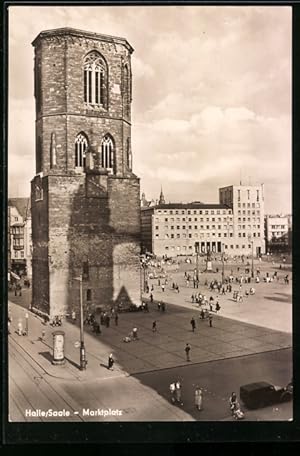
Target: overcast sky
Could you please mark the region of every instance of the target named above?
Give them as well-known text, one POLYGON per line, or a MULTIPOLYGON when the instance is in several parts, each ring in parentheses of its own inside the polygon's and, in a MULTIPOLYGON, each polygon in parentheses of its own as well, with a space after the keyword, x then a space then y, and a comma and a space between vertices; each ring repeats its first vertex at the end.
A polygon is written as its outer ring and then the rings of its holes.
POLYGON ((71 27, 89 31, 125 37, 135 50, 132 56, 133 87, 132 143, 134 172, 141 178, 141 192, 145 191, 147 199, 158 198, 162 184, 166 200, 174 202, 198 200, 205 202, 218 202, 218 187, 239 183, 241 176, 243 184, 265 183, 265 209, 267 213, 291 212, 291 25, 292 13, 290 7, 211 7, 207 6, 121 7, 20 7, 9 7, 9 196, 30 196, 30 182, 35 172, 35 118, 33 88, 33 48, 30 44, 40 31, 62 27, 71 27))

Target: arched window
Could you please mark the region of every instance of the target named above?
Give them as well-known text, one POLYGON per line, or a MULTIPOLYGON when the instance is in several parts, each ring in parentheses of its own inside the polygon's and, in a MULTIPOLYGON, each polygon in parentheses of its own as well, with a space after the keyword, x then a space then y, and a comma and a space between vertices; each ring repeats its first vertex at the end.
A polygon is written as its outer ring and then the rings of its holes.
POLYGON ((124 67, 124 111, 126 116, 129 116, 130 114, 130 92, 129 73, 128 67, 126 64, 124 67))
POLYGON ((108 77, 107 72, 107 67, 106 63, 100 54, 96 51, 92 51, 85 57, 84 62, 84 101, 88 104, 101 106, 107 108, 107 81, 108 77))
POLYGON ((112 139, 110 135, 105 135, 101 143, 101 165, 102 167, 107 169, 112 173, 114 173, 114 167, 115 163, 114 156, 115 152, 114 151, 114 144, 112 139))
POLYGON ((75 167, 84 168, 85 168, 86 163, 86 151, 88 147, 88 140, 84 133, 79 133, 76 138, 75 143, 75 167))
POLYGON ((132 158, 130 146, 130 138, 127 138, 126 149, 127 166, 130 171, 132 168, 132 158))

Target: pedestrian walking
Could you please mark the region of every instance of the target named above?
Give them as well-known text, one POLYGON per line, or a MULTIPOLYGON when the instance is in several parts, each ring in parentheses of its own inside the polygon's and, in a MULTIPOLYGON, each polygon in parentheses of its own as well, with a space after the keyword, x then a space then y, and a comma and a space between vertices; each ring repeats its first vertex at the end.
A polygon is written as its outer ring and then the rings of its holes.
POLYGON ((209 326, 212 327, 212 322, 213 318, 211 314, 209 314, 209 326))
POLYGON ((161 303, 159 302, 157 303, 158 311, 162 310, 161 309, 161 303))
POLYGON ((152 331, 155 332, 157 331, 157 322, 155 321, 153 321, 152 326, 152 331))
POLYGON ((163 283, 161 286, 162 292, 166 291, 165 290, 165 286, 163 283))
POLYGON ((132 331, 133 339, 133 340, 137 340, 138 338, 138 331, 136 327, 134 327, 132 331))
POLYGON ((106 327, 109 328, 110 324, 110 318, 108 314, 106 316, 106 327))
POLYGON ((190 352, 191 348, 189 344, 190 343, 186 343, 185 351, 186 355, 186 360, 189 361, 190 361, 190 352))
POLYGON ((151 292, 150 296, 150 300, 152 304, 153 302, 153 295, 151 292))
POLYGON ((202 390, 198 385, 195 390, 195 404, 198 410, 201 411, 203 408, 203 395, 202 390))
POLYGON ((193 293, 191 297, 192 303, 194 303, 195 299, 193 293))
POLYGON ((119 319, 118 314, 116 311, 115 315, 115 319, 114 317, 115 323, 115 325, 118 326, 118 317, 119 319))
POLYGON ((75 322, 76 320, 76 312, 73 310, 71 314, 72 321, 75 322))
POLYGON ((165 312, 166 308, 166 306, 164 302, 161 302, 161 308, 162 312, 165 312))
POLYGON ((177 382, 175 384, 175 394, 177 403, 180 403, 180 405, 184 405, 183 404, 181 396, 181 384, 179 380, 177 380, 177 382))
POLYGON ((195 331, 196 323, 194 317, 192 317, 191 321, 190 321, 192 329, 192 333, 193 332, 195 331))
POLYGON ((171 402, 174 404, 176 401, 175 393, 176 389, 176 385, 175 382, 172 382, 169 387, 171 396, 171 402))
POLYGON ((109 370, 113 370, 114 360, 113 356, 111 353, 108 358, 108 368, 109 370))

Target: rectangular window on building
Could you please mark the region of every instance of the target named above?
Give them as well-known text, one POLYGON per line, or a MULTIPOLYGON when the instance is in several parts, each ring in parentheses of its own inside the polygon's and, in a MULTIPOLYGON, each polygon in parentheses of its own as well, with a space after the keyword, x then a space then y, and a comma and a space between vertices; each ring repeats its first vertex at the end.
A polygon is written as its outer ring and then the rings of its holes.
POLYGON ((198 227, 197 224, 196 226, 195 224, 194 229, 196 229, 197 231, 198 227))
POLYGON ((218 210, 216 212, 218 216, 220 214, 220 210, 218 210))
POLYGON ((188 221, 192 221, 192 217, 191 219, 189 216, 188 221))
POLYGON ((234 247, 234 245, 230 245, 230 248, 233 249, 234 247))
POLYGON ((218 233, 218 237, 221 237, 221 233, 218 233))
POLYGON ((177 226, 177 229, 180 229, 180 226, 177 226))
POLYGON ((177 234, 177 238, 180 238, 180 234, 177 234))
POLYGON ((194 218, 194 221, 197 221, 197 218, 194 218))
POLYGON ((197 214, 197 211, 195 209, 193 213, 196 214, 197 214))
POLYGON ((255 208, 255 203, 252 203, 252 208, 255 208))
POLYGON ((182 229, 186 229, 186 226, 184 225, 183 224, 182 229))
POLYGON ((173 214, 173 212, 174 211, 170 210, 170 214, 173 214))
POLYGON ((200 229, 204 229, 204 226, 202 225, 201 224, 200 229))
POLYGON ((215 218, 212 218, 212 221, 215 222, 215 218))
POLYGON ((167 246, 165 246, 165 250, 169 250, 169 247, 167 246))
POLYGON ((242 214, 241 213, 240 209, 239 211, 238 209, 238 215, 242 214))
POLYGON ((257 201, 259 201, 259 190, 255 191, 257 192, 257 201))
POLYGON ((247 203, 247 207, 250 208, 251 206, 251 204, 249 203, 247 203))
POLYGON ((239 249, 239 245, 236 245, 236 249, 239 249))
POLYGON ((159 234, 156 234, 155 237, 158 238, 159 238, 159 234))
POLYGON ((185 211, 183 210, 180 212, 183 214, 185 214, 185 211))
POLYGON ((227 237, 227 233, 224 233, 224 237, 227 237))
POLYGON ((244 204, 243 202, 243 208, 247 207, 246 206, 245 202, 244 204))
POLYGON ((238 201, 240 201, 240 196, 241 192, 242 191, 238 190, 238 201))
POLYGON ((158 230, 159 228, 159 226, 155 226, 155 229, 158 230))
POLYGON ((189 224, 188 229, 192 229, 192 226, 190 225, 189 224))
POLYGON ((174 222, 174 218, 171 218, 170 221, 173 222, 174 222))
POLYGON ((185 221, 187 219, 183 218, 182 217, 182 221, 185 221))
POLYGON ((15 251, 15 258, 18 258, 18 251, 15 251))
POLYGON ((205 215, 208 215, 208 210, 205 210, 205 215))
POLYGON ((230 233, 230 237, 233 237, 233 233, 230 233))
POLYGON ((209 229, 210 228, 208 224, 206 227, 206 229, 209 229))
POLYGON ((165 218, 165 222, 168 222, 168 218, 165 218))
POLYGON ((91 301, 92 299, 92 291, 91 289, 87 289, 87 293, 86 297, 87 301, 91 301))
POLYGON ((82 279, 85 280, 89 280, 89 265, 88 261, 84 261, 82 264, 82 279))
POLYGON ((256 237, 256 233, 253 233, 253 237, 256 237))
POLYGON ((186 212, 189 214, 192 212, 189 210, 186 212))
POLYGON ((257 228, 260 229, 260 225, 257 225, 257 228))
POLYGON ((22 251, 20 252, 21 258, 24 258, 24 251, 22 251))
POLYGON ((246 235, 247 234, 243 233, 243 237, 246 237, 246 235))
POLYGON ((241 233, 238 233, 238 237, 241 237, 241 233))
POLYGON ((174 234, 171 234, 171 239, 175 238, 174 237, 174 234))
POLYGON ((176 209, 175 214, 178 214, 178 210, 177 211, 176 209))
POLYGON ((242 249, 245 249, 245 245, 242 245, 242 249))
POLYGON ((191 238, 192 238, 192 234, 189 234, 188 237, 191 238))
POLYGON ((260 237, 260 233, 257 233, 257 237, 260 237))
POLYGON ((174 230, 174 226, 171 226, 171 230, 174 230))

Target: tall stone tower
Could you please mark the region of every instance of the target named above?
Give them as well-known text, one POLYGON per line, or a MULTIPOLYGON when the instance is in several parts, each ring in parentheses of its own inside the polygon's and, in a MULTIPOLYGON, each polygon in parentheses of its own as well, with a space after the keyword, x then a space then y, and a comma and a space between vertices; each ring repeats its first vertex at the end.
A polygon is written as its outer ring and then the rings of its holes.
POLYGON ((86 310, 103 309, 119 305, 140 304, 140 181, 132 170, 131 137, 131 112, 132 90, 131 61, 132 48, 126 39, 66 28, 41 32, 32 43, 35 50, 35 64, 34 68, 35 84, 34 92, 36 104, 36 174, 31 183, 33 258, 33 290, 32 307, 50 316, 66 313, 78 309, 80 301, 79 276, 83 274, 83 302, 86 310))

